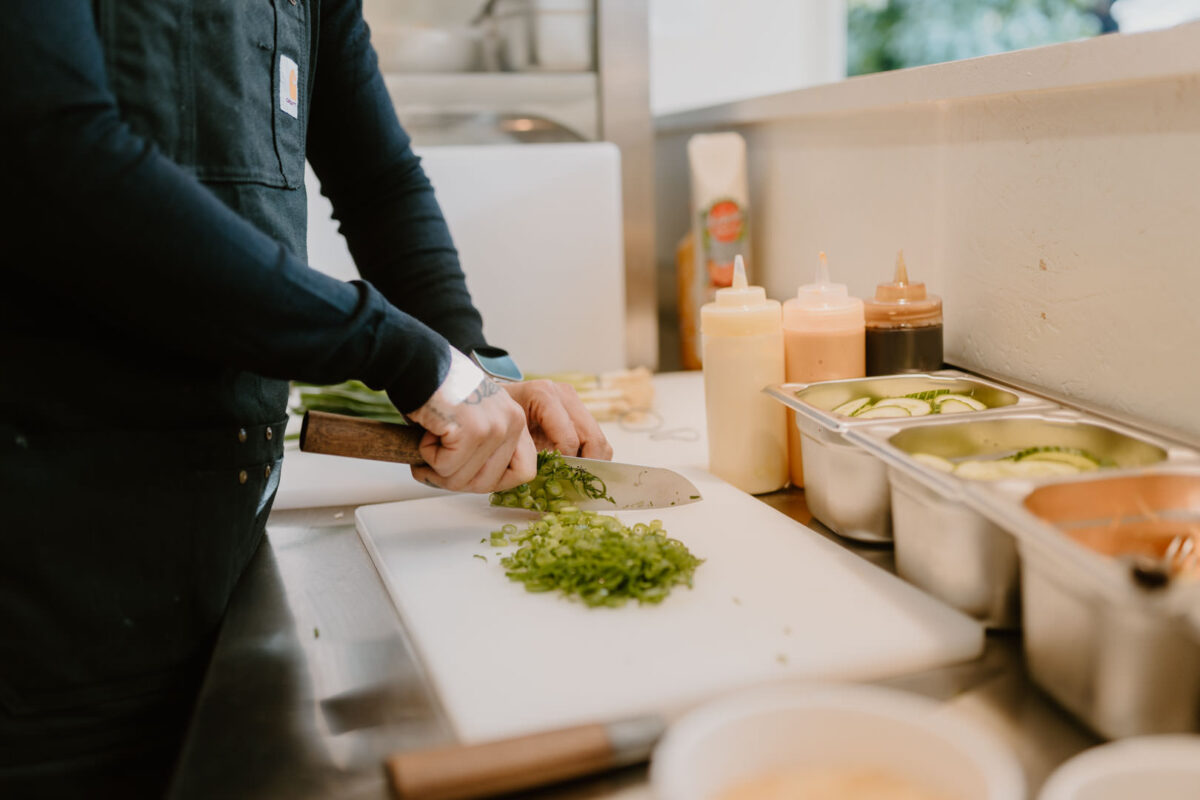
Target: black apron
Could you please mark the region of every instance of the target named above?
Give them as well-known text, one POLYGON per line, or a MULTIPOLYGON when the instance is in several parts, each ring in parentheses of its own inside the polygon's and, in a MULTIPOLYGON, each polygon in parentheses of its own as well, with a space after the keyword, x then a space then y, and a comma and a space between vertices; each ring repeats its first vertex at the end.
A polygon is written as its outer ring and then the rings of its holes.
MULTIPOLYGON (((176 376, 154 364, 122 364, 119 380, 127 386, 131 403, 175 403, 178 426, 114 430, 75 407, 71 429, 0 421, 0 784, 6 776, 61 770, 65 764, 135 752, 153 738, 174 735, 194 696, 231 591, 258 545, 280 475, 287 383, 210 364, 187 377, 186 390, 161 394, 176 376)), ((126 121, 256 226, 305 258, 304 148, 317 0, 93 0, 110 82, 126 121)), ((79 353, 95 345, 80 338, 79 353)))

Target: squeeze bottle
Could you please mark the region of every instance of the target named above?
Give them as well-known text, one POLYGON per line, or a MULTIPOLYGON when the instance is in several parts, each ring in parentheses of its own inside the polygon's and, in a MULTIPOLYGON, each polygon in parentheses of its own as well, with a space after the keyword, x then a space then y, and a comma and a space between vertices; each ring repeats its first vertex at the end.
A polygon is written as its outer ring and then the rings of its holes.
POLYGON ((762 392, 764 387, 784 381, 784 349, 780 303, 767 298, 763 287, 748 285, 742 256, 736 256, 731 287, 716 290, 715 301, 701 307, 702 353, 710 471, 742 490, 755 495, 780 489, 787 483, 787 451, 786 408, 762 392))
MULTIPOLYGON (((863 301, 849 295, 847 285, 830 282, 826 253, 821 252, 814 282, 800 286, 797 295, 783 304, 783 325, 785 345, 786 381, 791 382, 811 382, 865 376, 865 334, 863 301)), ((803 487, 803 470, 800 432, 796 425, 795 412, 786 408, 788 419, 790 482, 797 487, 803 487)))
POLYGON ((941 368, 943 361, 943 327, 942 302, 939 297, 927 294, 924 282, 910 282, 901 250, 897 258, 894 282, 878 284, 874 299, 865 302, 866 332, 866 375, 878 375, 936 370, 941 368))

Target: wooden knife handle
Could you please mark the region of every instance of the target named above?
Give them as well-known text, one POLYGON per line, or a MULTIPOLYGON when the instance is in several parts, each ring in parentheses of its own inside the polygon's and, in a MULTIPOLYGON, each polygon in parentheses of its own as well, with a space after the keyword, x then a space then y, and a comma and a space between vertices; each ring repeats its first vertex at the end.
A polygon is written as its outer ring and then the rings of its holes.
POLYGON ((590 724, 582 726, 474 745, 404 753, 388 758, 386 767, 395 796, 403 800, 460 800, 489 797, 561 781, 615 767, 614 750, 605 724, 590 724))
POLYGON ((408 464, 425 464, 418 447, 426 430, 416 425, 404 425, 318 411, 307 411, 304 416, 300 436, 301 451, 408 464))

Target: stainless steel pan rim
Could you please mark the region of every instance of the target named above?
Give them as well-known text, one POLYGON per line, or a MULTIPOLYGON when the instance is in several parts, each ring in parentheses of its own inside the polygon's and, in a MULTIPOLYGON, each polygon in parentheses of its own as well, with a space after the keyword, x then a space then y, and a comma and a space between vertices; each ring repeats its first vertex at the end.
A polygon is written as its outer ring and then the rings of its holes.
MULTIPOLYGON (((1101 432, 1098 436, 1131 443, 1125 449, 1144 452, 1140 462, 1104 469, 1102 475, 1109 476, 1138 472, 1165 464, 1200 464, 1200 454, 1179 444, 1144 433, 1136 429, 1069 409, 1004 410, 986 417, 980 412, 969 419, 962 419, 963 415, 940 419, 925 419, 899 424, 892 420, 880 420, 879 424, 846 430, 845 438, 877 456, 886 463, 912 476, 927 487, 949 499, 970 503, 977 493, 999 494, 1007 498, 1022 497, 1037 486, 1086 478, 1089 473, 1078 477, 1014 478, 991 481, 967 480, 926 466, 912 459, 911 452, 894 443, 894 438, 902 436, 913 437, 916 430, 934 432, 947 427, 1001 427, 1016 422, 1027 422, 1032 427, 1044 424, 1060 429, 1078 426, 1101 432), (1160 451, 1163 456, 1157 460, 1150 458, 1152 450, 1160 451)), ((1108 457, 1108 451, 1095 454, 1108 457)))
POLYGON ((958 391, 981 391, 994 401, 1003 399, 1003 404, 985 410, 952 416, 976 418, 1028 408, 1058 408, 1057 404, 1035 395, 957 370, 940 370, 931 372, 844 379, 805 383, 786 383, 767 386, 763 391, 807 419, 824 428, 841 433, 853 428, 887 424, 918 424, 928 417, 868 419, 846 417, 832 413, 831 409, 850 399, 867 394, 878 396, 898 396, 909 393, 941 388, 951 388, 958 391))
MULTIPOLYGON (((972 486, 971 495, 976 508, 1014 536, 1023 555, 1029 551, 1040 559, 1051 561, 1061 576, 1070 576, 1072 583, 1120 605, 1125 610, 1186 619, 1200 642, 1200 579, 1173 580, 1166 586, 1156 590, 1141 589, 1132 582, 1128 565, 1119 559, 1101 554, 1073 541, 1051 522, 1042 519, 1024 506, 1024 498, 1036 488, 1049 483, 1040 483, 1036 486, 996 491, 1000 487, 972 486)), ((1134 475, 1190 475, 1200 477, 1200 465, 1163 463, 1152 467, 1127 470, 1106 470, 1101 474, 1091 473, 1050 482, 1054 484, 1082 483, 1134 475)))

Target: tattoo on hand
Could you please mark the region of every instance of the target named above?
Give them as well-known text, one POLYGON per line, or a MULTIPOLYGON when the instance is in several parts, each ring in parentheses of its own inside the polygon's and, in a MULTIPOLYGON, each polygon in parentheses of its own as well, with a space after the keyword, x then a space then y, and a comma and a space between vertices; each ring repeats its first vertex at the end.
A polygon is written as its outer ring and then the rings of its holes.
POLYGON ((426 407, 428 412, 439 419, 444 423, 448 425, 453 423, 456 421, 453 414, 448 414, 441 409, 432 404, 430 404, 426 407))
POLYGON ((489 378, 485 378, 462 403, 470 405, 477 405, 483 402, 486 398, 494 395, 500 392, 499 386, 489 378))

